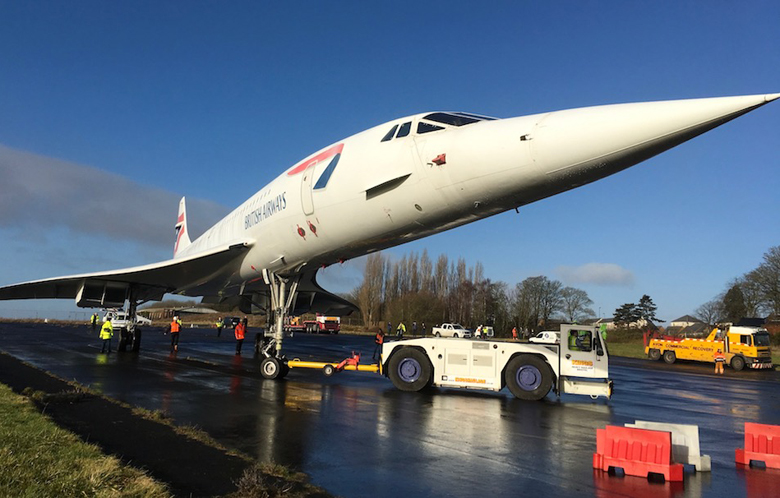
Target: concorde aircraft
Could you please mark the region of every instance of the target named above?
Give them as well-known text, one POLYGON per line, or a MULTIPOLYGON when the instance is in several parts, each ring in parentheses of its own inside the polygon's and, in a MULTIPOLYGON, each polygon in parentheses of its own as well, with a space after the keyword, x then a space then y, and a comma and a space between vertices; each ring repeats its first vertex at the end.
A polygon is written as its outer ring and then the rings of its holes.
POLYGON ((345 314, 355 308, 351 303, 320 288, 315 277, 320 268, 479 220, 589 183, 621 171, 779 98, 778 94, 598 106, 501 119, 460 112, 430 112, 393 120, 330 145, 291 167, 192 242, 189 235, 185 199, 180 202, 173 259, 145 266, 33 281, 0 288, 0 299, 71 298, 81 307, 121 307, 128 301, 133 317, 137 303, 161 299, 165 293, 204 297, 205 303, 234 302, 245 313, 274 313, 275 337, 265 346, 261 372, 270 379, 285 376, 287 369, 282 350, 282 322, 288 312, 318 311, 329 314, 345 314))

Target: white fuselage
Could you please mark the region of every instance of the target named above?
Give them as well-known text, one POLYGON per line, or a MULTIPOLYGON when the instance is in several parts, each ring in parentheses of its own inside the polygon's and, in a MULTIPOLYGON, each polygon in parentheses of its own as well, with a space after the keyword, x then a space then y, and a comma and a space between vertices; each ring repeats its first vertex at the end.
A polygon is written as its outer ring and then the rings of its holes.
POLYGON ((614 174, 779 98, 780 94, 598 106, 498 120, 461 113, 426 113, 395 120, 362 132, 326 147, 285 171, 192 243, 188 235, 185 200, 180 200, 173 259, 143 266, 38 280, 0 287, 0 299, 75 298, 78 306, 122 306, 125 301, 159 300, 166 292, 205 297, 212 303, 236 297, 240 309, 267 311, 278 288, 281 297, 289 280, 296 310, 313 309, 327 314, 354 309, 348 302, 319 288, 315 278, 318 268, 440 232, 560 193, 614 174))
POLYGON ((257 278, 263 268, 280 274, 311 270, 465 224, 598 180, 644 160, 741 115, 778 96, 750 96, 601 106, 498 120, 482 120, 457 127, 425 119, 431 112, 400 119, 361 132, 319 151, 281 174, 177 255, 196 254, 222 244, 250 239, 254 242, 233 280, 245 281, 257 278), (411 123, 409 135, 383 140, 393 127, 411 123), (441 129, 422 134, 417 130, 433 125, 441 129), (323 179, 335 156, 339 161, 323 179))

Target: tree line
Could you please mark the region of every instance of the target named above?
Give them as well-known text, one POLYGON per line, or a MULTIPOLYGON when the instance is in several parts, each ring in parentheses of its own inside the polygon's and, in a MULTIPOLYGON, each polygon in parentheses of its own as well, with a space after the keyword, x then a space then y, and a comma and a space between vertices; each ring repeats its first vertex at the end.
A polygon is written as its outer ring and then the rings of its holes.
POLYGON ((594 316, 592 301, 584 290, 564 286, 561 282, 542 276, 530 277, 512 287, 501 281, 494 281, 485 277, 483 265, 478 262, 470 267, 462 257, 451 261, 447 255, 440 255, 434 262, 425 250, 420 254, 415 252, 405 255, 399 260, 392 261, 380 252, 368 255, 362 283, 348 297, 360 307, 363 322, 366 327, 384 327, 388 321, 395 326, 402 321, 409 327, 410 322, 416 321, 420 330, 424 322, 428 331, 435 323, 456 322, 468 327, 483 325, 493 326, 498 335, 507 335, 514 326, 531 334, 541 330, 550 319, 557 318, 572 322, 594 316))
POLYGON ((646 326, 648 322, 653 323, 658 321, 656 314, 657 307, 650 296, 646 294, 640 298, 639 303, 628 303, 624 304, 615 310, 614 315, 614 322, 618 327, 627 328, 634 326, 633 324, 637 324, 645 321, 646 326))
POLYGON ((711 300, 701 305, 695 312, 696 316, 705 323, 712 324, 720 322, 737 322, 744 317, 758 317, 764 315, 780 315, 780 246, 776 246, 769 249, 763 256, 763 260, 758 267, 731 281, 727 284, 727 289, 711 300))

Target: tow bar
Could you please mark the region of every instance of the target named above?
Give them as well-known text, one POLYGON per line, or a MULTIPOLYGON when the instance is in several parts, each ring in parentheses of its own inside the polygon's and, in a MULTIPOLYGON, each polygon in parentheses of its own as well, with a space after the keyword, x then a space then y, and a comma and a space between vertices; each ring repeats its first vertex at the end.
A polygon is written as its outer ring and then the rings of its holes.
POLYGON ((345 359, 339 363, 327 362, 304 361, 297 359, 288 361, 289 368, 298 368, 321 369, 326 376, 331 376, 335 373, 345 370, 369 372, 376 373, 380 372, 380 367, 378 364, 364 365, 359 365, 360 354, 353 352, 351 357, 345 359))

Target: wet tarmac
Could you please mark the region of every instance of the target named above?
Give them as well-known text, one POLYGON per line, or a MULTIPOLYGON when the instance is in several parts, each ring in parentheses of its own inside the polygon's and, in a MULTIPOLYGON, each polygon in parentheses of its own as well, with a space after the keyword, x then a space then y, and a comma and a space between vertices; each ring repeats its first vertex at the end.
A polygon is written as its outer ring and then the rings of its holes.
MULTIPOLYGON (((0 323, 0 349, 63 378, 78 381, 119 400, 153 410, 162 410, 181 424, 195 424, 223 443, 264 461, 285 464, 310 475, 313 483, 343 497, 452 496, 560 496, 703 497, 780 496, 780 470, 736 468, 733 450, 743 446, 744 421, 780 425, 780 372, 728 371, 726 377, 716 377, 707 365, 689 364, 671 366, 639 360, 612 358, 609 372, 615 383, 615 393, 611 401, 568 396, 557 399, 552 395, 542 402, 522 402, 505 392, 493 393, 436 389, 418 394, 396 391, 388 380, 376 374, 347 372, 328 378, 315 370, 293 370, 284 381, 266 381, 260 377, 250 344, 245 344, 245 356, 235 357, 231 330, 217 338, 214 330, 183 329, 178 355, 170 356, 167 337, 158 329, 145 330, 141 353, 100 355, 100 341, 85 328, 0 323), (634 477, 616 477, 591 469, 597 428, 632 422, 636 419, 699 425, 702 453, 712 456, 712 473, 686 473, 684 483, 658 483, 634 477)), ((368 359, 374 347, 371 336, 324 336, 299 334, 285 341, 286 355, 303 359, 339 360, 360 349, 368 359)))

